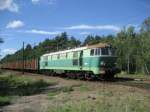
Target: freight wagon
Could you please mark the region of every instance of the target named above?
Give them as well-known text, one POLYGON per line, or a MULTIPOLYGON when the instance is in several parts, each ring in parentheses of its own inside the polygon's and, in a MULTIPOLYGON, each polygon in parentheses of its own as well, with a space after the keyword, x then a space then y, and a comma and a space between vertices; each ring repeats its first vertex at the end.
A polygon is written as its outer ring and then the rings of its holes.
POLYGON ((5 69, 20 70, 24 70, 22 69, 29 71, 38 71, 39 69, 39 61, 36 57, 35 59, 21 60, 9 62, 5 63, 7 62, 1 64, 1 68, 5 69))

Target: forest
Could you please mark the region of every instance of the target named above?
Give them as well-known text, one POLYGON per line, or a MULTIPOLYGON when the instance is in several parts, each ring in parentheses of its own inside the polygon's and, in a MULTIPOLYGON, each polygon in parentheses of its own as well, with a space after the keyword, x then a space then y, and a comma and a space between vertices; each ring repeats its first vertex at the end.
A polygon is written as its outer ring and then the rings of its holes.
POLYGON ((122 30, 116 34, 114 35, 108 35, 104 36, 96 35, 88 35, 83 42, 72 36, 68 36, 67 32, 64 32, 52 39, 50 38, 45 39, 44 41, 35 46, 31 46, 30 44, 27 44, 24 50, 22 48, 13 54, 6 55, 1 61, 1 63, 6 62, 8 62, 18 60, 22 60, 23 58, 23 50, 24 52, 24 59, 26 59, 39 58, 42 54, 47 53, 64 50, 82 46, 95 44, 98 43, 107 43, 111 45, 115 48, 116 52, 117 60, 117 65, 121 70, 126 72, 130 74, 143 74, 150 75, 150 17, 146 19, 141 24, 138 31, 135 30, 135 27, 131 26, 122 28, 122 30))

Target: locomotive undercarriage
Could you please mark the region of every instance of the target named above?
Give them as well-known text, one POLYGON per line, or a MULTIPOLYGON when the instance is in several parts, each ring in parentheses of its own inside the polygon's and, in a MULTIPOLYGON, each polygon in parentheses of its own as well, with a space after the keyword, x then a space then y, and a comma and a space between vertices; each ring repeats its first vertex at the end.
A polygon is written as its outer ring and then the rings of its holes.
POLYGON ((55 71, 51 70, 42 70, 41 73, 46 75, 53 76, 58 76, 68 78, 74 79, 89 80, 110 80, 114 78, 114 74, 116 73, 109 71, 105 71, 105 73, 103 74, 96 74, 98 75, 94 74, 93 73, 93 72, 82 71, 76 72, 78 71, 65 71, 62 73, 56 73, 55 71))

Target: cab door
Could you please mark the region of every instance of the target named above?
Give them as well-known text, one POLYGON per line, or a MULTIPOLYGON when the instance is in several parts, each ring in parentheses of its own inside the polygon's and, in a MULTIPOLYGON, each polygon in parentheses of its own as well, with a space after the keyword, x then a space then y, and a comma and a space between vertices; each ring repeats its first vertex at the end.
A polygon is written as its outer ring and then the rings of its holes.
POLYGON ((73 61, 72 59, 73 66, 78 66, 78 53, 79 52, 75 51, 73 53, 73 61))
POLYGON ((79 65, 81 70, 82 70, 83 62, 83 51, 80 52, 79 61, 79 65))

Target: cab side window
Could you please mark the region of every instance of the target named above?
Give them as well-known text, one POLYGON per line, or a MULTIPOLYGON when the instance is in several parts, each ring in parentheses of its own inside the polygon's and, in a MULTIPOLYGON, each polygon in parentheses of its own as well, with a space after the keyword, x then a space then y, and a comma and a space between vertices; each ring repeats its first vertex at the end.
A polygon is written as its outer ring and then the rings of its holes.
POLYGON ((78 52, 74 51, 76 52, 73 52, 73 64, 74 66, 78 65, 78 52))
POLYGON ((94 56, 94 49, 91 49, 90 54, 90 56, 94 56))
POLYGON ((107 48, 102 48, 101 50, 101 54, 104 55, 109 55, 109 49, 107 48))
POLYGON ((100 48, 97 48, 95 52, 95 55, 100 55, 100 48))
POLYGON ((60 59, 60 54, 58 54, 57 57, 57 59, 60 59))
POLYGON ((45 61, 44 65, 47 66, 48 66, 48 56, 44 56, 44 63, 45 61))

